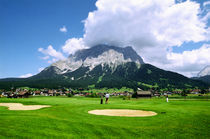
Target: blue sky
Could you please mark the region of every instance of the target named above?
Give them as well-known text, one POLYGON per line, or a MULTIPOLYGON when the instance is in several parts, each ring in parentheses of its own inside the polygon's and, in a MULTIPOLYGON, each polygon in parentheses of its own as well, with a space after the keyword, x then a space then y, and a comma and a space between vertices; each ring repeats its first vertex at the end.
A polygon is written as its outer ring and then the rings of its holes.
MULTIPOLYGON (((88 13, 97 9, 95 5, 96 0, 0 0, 0 78, 15 77, 19 77, 26 74, 36 74, 40 68, 44 68, 50 65, 50 63, 42 59, 43 54, 38 51, 39 47, 45 49, 51 44, 55 50, 62 53, 64 56, 68 56, 68 53, 64 53, 62 48, 66 41, 70 38, 82 38, 85 33, 87 34, 87 38, 83 39, 90 44, 95 44, 88 39, 95 38, 84 31, 89 29, 88 23, 86 29, 84 26, 83 20, 89 20, 88 13), (67 32, 62 32, 58 30, 64 26, 67 28, 67 32)), ((203 40, 198 42, 190 41, 182 41, 181 46, 177 47, 171 47, 174 53, 178 54, 184 51, 190 51, 201 48, 201 46, 205 44, 209 44, 209 40, 203 40)), ((175 71, 180 73, 185 74, 184 67, 170 69, 170 64, 168 67, 164 67, 164 69, 175 71)), ((202 66, 210 64, 208 61, 202 65, 198 68, 193 71, 196 72, 203 67, 202 66)), ((203 11, 203 3, 208 1, 202 0, 196 2, 200 4, 203 11)), ((155 65, 160 67, 161 62, 157 63, 152 63, 152 60, 151 63, 155 65)), ((150 60, 146 55, 142 55, 145 56, 146 62, 150 62, 150 60)), ((204 17, 208 12, 208 10, 202 13, 204 17)), ((188 66, 188 71, 186 70, 189 74, 185 76, 190 75, 188 66)), ((208 22, 206 28, 209 27, 209 22, 208 22)), ((171 56, 172 60, 175 57, 171 56)), ((110 5, 106 6, 109 7, 110 5)), ((97 11, 101 12, 100 10, 97 11)))
POLYGON ((0 0, 0 78, 11 77, 18 77, 27 73, 36 73, 40 67, 45 67, 49 65, 49 64, 39 58, 42 55, 37 50, 41 47, 46 47, 52 43, 55 49, 59 50, 64 43, 68 38, 75 37, 81 37, 83 34, 83 24, 81 21, 87 17, 89 11, 95 10, 95 1, 93 0, 30 0, 0 0), (58 30, 60 29, 64 24, 69 31, 67 33, 63 33, 58 30))

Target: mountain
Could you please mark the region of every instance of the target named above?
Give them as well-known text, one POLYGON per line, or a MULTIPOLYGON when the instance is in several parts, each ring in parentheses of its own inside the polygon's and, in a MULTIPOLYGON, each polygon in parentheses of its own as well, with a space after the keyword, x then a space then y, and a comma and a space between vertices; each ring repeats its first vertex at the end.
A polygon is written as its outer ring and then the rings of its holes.
POLYGON ((210 65, 207 66, 200 71, 197 76, 198 77, 193 77, 193 79, 199 80, 204 82, 210 85, 210 65))
POLYGON ((205 76, 210 75, 210 65, 207 66, 199 72, 197 76, 200 77, 201 77, 205 76))
POLYGON ((210 75, 205 75, 207 76, 204 76, 196 78, 196 79, 204 82, 210 85, 210 75))
POLYGON ((142 59, 132 48, 133 47, 127 47, 123 48, 112 46, 102 45, 98 45, 89 49, 85 49, 77 51, 74 55, 70 55, 66 60, 61 60, 53 64, 48 68, 44 70, 44 72, 54 70, 56 74, 62 74, 75 71, 76 70, 81 67, 87 67, 91 70, 95 68, 96 66, 100 65, 105 66, 103 65, 107 65, 111 68, 114 69, 119 65, 129 62, 134 62, 140 65, 141 64, 143 64, 143 60, 142 59))
POLYGON ((111 88, 114 87, 120 88, 124 86, 132 88, 141 87, 139 88, 147 89, 151 87, 166 88, 178 88, 201 87, 206 87, 207 85, 203 82, 190 79, 184 76, 174 72, 166 71, 151 65, 143 62, 143 60, 130 46, 123 48, 114 46, 104 45, 98 45, 88 49, 78 50, 74 55, 70 55, 67 59, 58 61, 46 68, 38 74, 34 76, 28 78, 22 79, 8 79, 0 80, 0 88, 8 88, 12 86, 25 86, 43 88, 50 88, 69 87, 76 88, 80 87, 85 88, 89 86, 94 86, 98 88, 107 87, 111 88))
POLYGON ((99 65, 103 67, 107 66, 113 71, 120 65, 122 65, 129 62, 133 62, 140 67, 140 65, 144 63, 142 59, 132 48, 133 47, 128 47, 122 48, 113 46, 103 45, 98 45, 89 49, 85 49, 77 51, 74 55, 70 55, 67 59, 58 61, 54 63, 50 66, 46 68, 41 72, 37 75, 36 75, 31 78, 40 78, 38 79, 45 78, 53 78, 61 75, 62 76, 73 79, 75 78, 76 79, 73 75, 79 71, 80 71, 81 76, 84 74, 86 74, 81 71, 89 72, 91 71, 99 65))

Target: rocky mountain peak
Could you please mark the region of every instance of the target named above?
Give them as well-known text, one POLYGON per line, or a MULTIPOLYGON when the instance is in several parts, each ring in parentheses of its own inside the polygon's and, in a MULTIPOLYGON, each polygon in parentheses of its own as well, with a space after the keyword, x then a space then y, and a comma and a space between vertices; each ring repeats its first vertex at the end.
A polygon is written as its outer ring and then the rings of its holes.
POLYGON ((57 68, 56 72, 57 74, 61 74, 74 71, 83 66, 84 67, 89 67, 90 71, 91 70, 98 65, 103 65, 101 66, 107 65, 114 70, 117 66, 128 62, 135 62, 140 68, 140 65, 144 63, 142 59, 136 52, 133 48, 129 46, 124 48, 120 47, 105 45, 97 45, 95 46, 90 48, 77 51, 74 55, 69 55, 69 57, 65 60, 61 60, 54 63, 50 66, 53 66, 57 68))
POLYGON ((111 49, 119 53, 122 53, 124 57, 124 59, 129 59, 129 58, 133 61, 138 61, 142 64, 143 64, 143 60, 142 59, 131 46, 125 47, 125 48, 113 46, 103 44, 103 45, 101 44, 99 45, 97 45, 88 49, 85 49, 77 51, 74 56, 76 57, 76 60, 83 60, 83 61, 88 57, 93 57, 93 58, 97 57, 103 53, 111 49))

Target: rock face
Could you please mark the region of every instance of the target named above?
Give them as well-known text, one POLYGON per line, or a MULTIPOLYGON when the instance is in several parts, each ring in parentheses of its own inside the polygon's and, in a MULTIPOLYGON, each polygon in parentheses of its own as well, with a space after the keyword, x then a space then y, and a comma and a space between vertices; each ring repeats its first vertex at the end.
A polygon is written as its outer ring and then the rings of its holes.
POLYGON ((197 76, 200 77, 201 77, 205 76, 210 75, 210 65, 207 66, 199 72, 197 76))
POLYGON ((55 72, 58 74, 62 74, 75 71, 76 70, 81 67, 88 67, 90 71, 91 70, 93 69, 97 66, 101 64, 103 68, 106 64, 107 65, 113 70, 116 69, 117 66, 124 64, 128 62, 135 62, 140 68, 140 65, 144 63, 142 59, 132 48, 133 47, 128 47, 122 48, 113 46, 103 45, 98 45, 96 46, 91 48, 78 51, 73 55, 71 55, 65 60, 61 60, 54 63, 49 67, 45 69, 45 71, 51 68, 52 67, 56 67, 55 72))

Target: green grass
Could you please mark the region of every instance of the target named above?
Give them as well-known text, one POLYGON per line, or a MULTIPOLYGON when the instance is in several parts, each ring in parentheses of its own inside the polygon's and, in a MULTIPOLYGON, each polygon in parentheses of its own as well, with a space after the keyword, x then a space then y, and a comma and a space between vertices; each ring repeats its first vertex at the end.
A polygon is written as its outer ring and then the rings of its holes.
POLYGON ((96 82, 98 83, 102 81, 103 77, 105 74, 103 72, 103 75, 99 77, 98 81, 96 82))
POLYGON ((156 82, 155 85, 145 84, 147 83, 138 82, 138 85, 142 85, 149 88, 157 88, 158 86, 158 84, 156 82))
MULTIPOLYGON (((101 88, 99 89, 95 88, 95 85, 90 85, 89 88, 89 90, 78 91, 79 92, 92 93, 114 93, 112 92, 118 93, 128 91, 129 92, 133 92, 133 89, 129 88, 123 87, 119 89, 115 88, 101 88)), ((76 90, 72 90, 75 92, 77 92, 76 90)))
POLYGON ((18 102, 26 105, 39 104, 51 105, 52 107, 38 110, 28 111, 11 111, 6 108, 8 107, 0 107, 0 138, 75 138, 141 138, 205 138, 205 139, 210 137, 210 102, 206 100, 176 101, 165 102, 165 98, 141 99, 123 100, 120 98, 110 98, 110 103, 106 105, 105 104, 101 105, 99 98, 95 98, 75 97, 71 98, 63 97, 33 97, 26 99, 14 99, 0 98, 0 102, 18 102), (150 117, 123 117, 103 116, 88 114, 88 110, 101 109, 113 109, 134 109, 156 111, 158 115, 150 117))

